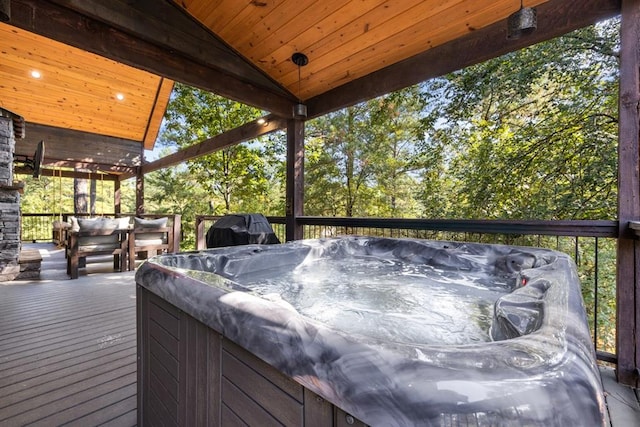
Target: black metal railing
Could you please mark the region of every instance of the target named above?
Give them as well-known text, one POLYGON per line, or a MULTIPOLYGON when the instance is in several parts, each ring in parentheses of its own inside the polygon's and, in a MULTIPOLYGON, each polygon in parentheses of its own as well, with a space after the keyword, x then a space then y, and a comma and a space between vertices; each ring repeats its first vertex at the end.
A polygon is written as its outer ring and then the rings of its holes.
MULTIPOLYGON (((53 223, 56 221, 67 221, 69 216, 84 217, 88 217, 92 215, 90 214, 55 213, 21 213, 21 240, 25 242, 46 242, 54 240, 53 231, 53 223)), ((116 214, 108 213, 103 215, 106 216, 112 217, 116 214)))
POLYGON ((48 213, 41 214, 23 213, 21 216, 21 240, 30 242, 47 241, 52 241, 53 237, 53 222, 59 218, 58 214, 48 213))

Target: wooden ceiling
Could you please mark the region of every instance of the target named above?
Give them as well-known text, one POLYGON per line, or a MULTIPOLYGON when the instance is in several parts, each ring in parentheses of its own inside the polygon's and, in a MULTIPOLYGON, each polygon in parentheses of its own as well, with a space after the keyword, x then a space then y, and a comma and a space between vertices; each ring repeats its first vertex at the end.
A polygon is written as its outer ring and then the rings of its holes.
POLYGON ((153 147, 172 87, 174 82, 161 77, 26 31, 6 24, 0 24, 0 51, 3 57, 0 67, 0 106, 20 114, 29 123, 55 127, 143 142, 146 148, 153 147))
MULTIPOLYGON (((140 141, 151 147, 173 81, 179 81, 262 109, 284 119, 292 119, 292 108, 301 98, 306 104, 311 118, 454 71, 620 14, 620 0, 524 0, 525 6, 536 6, 539 27, 532 34, 517 40, 506 40, 507 17, 521 6, 517 0, 114 0, 11 0, 11 22, 1 25, 0 106, 24 115, 28 123, 43 124, 45 115, 54 129, 70 129, 68 141, 85 141, 90 134, 101 134, 123 141, 140 141), (297 67, 290 59, 294 51, 307 54, 310 63, 302 69, 299 89, 297 67), (24 73, 41 66, 44 78, 37 82, 24 73), (125 92, 125 102, 115 102, 114 93, 125 92), (50 105, 34 105, 48 97, 50 105), (23 100, 18 109, 10 99, 23 100), (93 64, 95 71, 85 71, 93 64)), ((114 156, 122 163, 140 160, 139 153, 114 156)), ((78 165, 99 161, 83 153, 78 165)), ((73 159, 61 159, 62 163, 73 164, 73 159)))
MULTIPOLYGON (((249 1, 227 0, 173 0, 243 56, 300 99, 305 100, 425 51, 505 19, 520 7, 520 0, 257 0, 249 1), (298 68, 291 60, 293 52, 302 52, 308 56, 309 64, 301 68, 300 90, 298 87, 298 68)), ((546 0, 526 0, 524 6, 537 6, 546 0)))

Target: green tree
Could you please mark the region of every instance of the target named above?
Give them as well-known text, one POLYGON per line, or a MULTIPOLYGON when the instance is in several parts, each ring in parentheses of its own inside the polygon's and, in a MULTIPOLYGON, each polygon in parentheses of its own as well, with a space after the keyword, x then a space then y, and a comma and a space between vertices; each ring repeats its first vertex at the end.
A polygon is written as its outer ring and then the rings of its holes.
MULTIPOLYGON (((449 218, 560 219, 612 219, 616 218, 617 168, 617 125, 618 21, 612 20, 451 74, 425 83, 424 90, 429 99, 427 113, 423 119, 427 148, 442 154, 437 171, 429 167, 423 176, 421 199, 427 212, 449 218), (436 194, 446 201, 446 208, 441 211, 433 209, 436 194)), ((606 239, 549 238, 529 236, 520 239, 518 243, 554 247, 576 257, 588 314, 593 326, 596 282, 599 302, 597 326, 599 347, 614 352, 615 331, 615 241, 606 239), (598 259, 593 257, 597 245, 598 259)))
MULTIPOLYGON (((273 195, 270 189, 280 187, 273 181, 281 177, 270 165, 278 160, 271 155, 272 151, 265 148, 264 138, 257 141, 232 146, 202 157, 188 161, 187 166, 191 176, 205 191, 201 196, 206 200, 211 214, 223 214, 231 212, 246 211, 269 212, 274 199, 278 203, 280 198, 273 195)), ((262 115, 261 111, 237 102, 203 91, 180 84, 176 84, 165 116, 166 122, 159 139, 161 145, 183 148, 237 127, 262 115)))
POLYGON ((307 181, 305 204, 305 212, 314 215, 375 216, 414 216, 418 210, 414 195, 419 171, 424 167, 425 156, 416 150, 416 144, 422 137, 420 117, 423 108, 424 98, 416 86, 338 111, 308 122, 306 144, 305 176, 307 181))
POLYGON ((617 56, 616 21, 585 29, 460 71, 433 82, 430 92, 438 94, 432 101, 430 138, 449 152, 444 163, 453 182, 455 211, 447 214, 456 217, 480 218, 591 219, 609 219, 615 217, 616 208, 617 56))
POLYGON ((147 175, 147 181, 145 185, 145 203, 148 211, 156 213, 167 213, 180 214, 182 218, 182 235, 181 250, 195 250, 195 215, 213 214, 209 201, 206 188, 203 188, 198 179, 185 166, 176 166, 162 169, 147 175))

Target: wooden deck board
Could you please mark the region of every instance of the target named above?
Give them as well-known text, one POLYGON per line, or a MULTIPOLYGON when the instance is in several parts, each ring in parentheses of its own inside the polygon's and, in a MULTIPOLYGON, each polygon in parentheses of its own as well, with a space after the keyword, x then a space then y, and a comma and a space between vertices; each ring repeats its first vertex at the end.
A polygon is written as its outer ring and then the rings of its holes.
MULTIPOLYGON (((24 340, 11 347, 8 347, 1 351, 4 362, 17 358, 21 360, 31 355, 38 356, 44 352, 49 352, 59 347, 63 351, 68 351, 67 349, 75 344, 87 342, 94 345, 96 333, 100 333, 102 337, 101 342, 107 340, 110 334, 121 335, 124 330, 131 327, 131 323, 118 323, 105 325, 92 331, 81 331, 77 336, 59 335, 55 337, 39 340, 35 336, 32 341, 24 340)), ((75 330, 67 325, 61 325, 60 328, 64 330, 75 330)))
POLYGON ((95 352, 89 354, 85 353, 77 357, 68 357, 64 353, 63 358, 52 361, 52 359, 47 360, 46 364, 37 362, 22 366, 18 369, 8 372, 7 375, 0 378, 0 385, 3 395, 12 386, 25 387, 28 382, 41 383, 48 380, 56 375, 59 376, 65 375, 70 372, 76 372, 86 366, 92 367, 106 359, 110 359, 118 356, 118 354, 126 354, 132 350, 135 351, 135 345, 131 343, 126 343, 112 347, 113 349, 95 352))
MULTIPOLYGON (((0 343, 0 351, 7 349, 13 349, 14 351, 19 347, 25 347, 32 343, 35 339, 41 343, 54 341, 66 335, 65 328, 58 324, 40 328, 36 328, 26 331, 16 332, 15 334, 3 337, 0 343)), ((106 329, 111 327, 118 328, 125 324, 131 324, 131 318, 122 318, 122 313, 119 311, 106 316, 100 315, 96 315, 93 320, 98 323, 106 329)), ((81 323, 75 326, 75 330, 79 335, 88 333, 95 329, 95 325, 91 323, 81 323)))
POLYGON ((606 367, 600 368, 610 420, 612 427, 629 427, 640 426, 640 407, 638 391, 628 387, 621 385, 616 382, 614 369, 606 367))
MULTIPOLYGON (((105 274, 95 273, 86 275, 77 280, 44 280, 31 282, 23 281, 0 285, 0 426, 54 426, 59 425, 132 427, 136 425, 136 348, 135 281, 131 272, 105 274)), ((64 260, 61 255, 56 267, 48 257, 42 267, 64 268, 64 260)), ((42 278, 47 278, 47 271, 43 270, 42 278)))

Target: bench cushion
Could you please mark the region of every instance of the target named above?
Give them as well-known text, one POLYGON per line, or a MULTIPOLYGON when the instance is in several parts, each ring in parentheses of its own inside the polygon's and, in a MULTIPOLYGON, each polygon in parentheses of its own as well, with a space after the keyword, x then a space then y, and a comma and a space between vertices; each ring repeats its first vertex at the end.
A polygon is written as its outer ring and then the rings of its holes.
MULTIPOLYGON (((152 232, 148 233, 135 233, 135 246, 161 245, 167 243, 167 232, 161 232, 155 233, 152 232)), ((156 229, 161 229, 167 227, 168 218, 166 217, 154 219, 144 219, 135 217, 134 220, 134 228, 142 228, 151 230, 156 229)))
MULTIPOLYGON (((112 232, 116 230, 127 229, 129 220, 127 217, 114 219, 108 218, 77 219, 80 232, 85 231, 99 231, 112 232)), ((99 236, 81 236, 78 240, 79 251, 106 251, 119 248, 120 246, 119 236, 116 234, 111 235, 99 236)))

